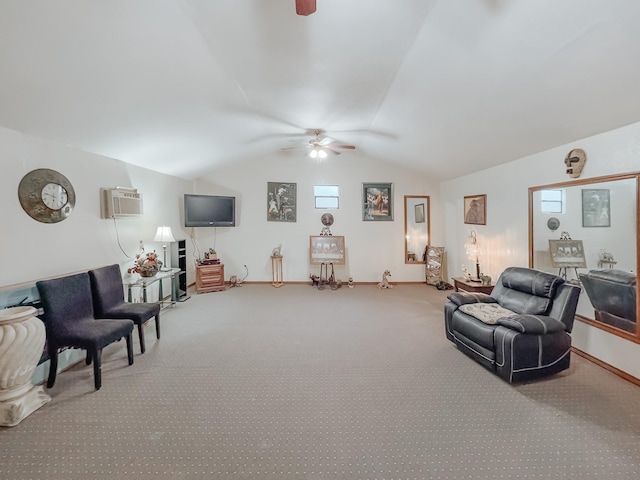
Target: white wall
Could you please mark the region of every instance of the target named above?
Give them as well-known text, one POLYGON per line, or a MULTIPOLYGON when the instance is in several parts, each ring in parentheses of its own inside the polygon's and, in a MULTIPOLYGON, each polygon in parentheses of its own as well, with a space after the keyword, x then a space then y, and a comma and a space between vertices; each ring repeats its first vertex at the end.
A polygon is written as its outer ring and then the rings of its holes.
POLYGON ((274 154, 246 164, 221 168, 196 183, 196 192, 206 194, 236 195, 237 199, 237 226, 228 228, 193 228, 198 247, 203 252, 211 247, 215 248, 225 267, 226 276, 233 274, 244 276, 244 264, 250 269, 247 281, 271 281, 270 255, 273 248, 283 243, 283 281, 308 281, 310 273, 319 274, 319 267, 309 265, 309 235, 319 235, 322 228, 320 216, 327 211, 333 214, 335 221, 331 228, 332 234, 345 236, 347 262, 346 266, 336 266, 336 277, 344 281, 351 277, 357 282, 380 281, 382 272, 388 268, 392 273, 391 281, 425 281, 424 265, 404 265, 404 195, 431 195, 431 227, 432 243, 440 246, 444 240, 442 213, 438 184, 429 181, 425 175, 385 163, 375 162, 358 152, 349 152, 338 156, 331 156, 319 163, 301 154, 292 155, 274 154), (362 182, 393 183, 394 222, 362 222, 362 182), (267 221, 267 182, 297 183, 297 221, 293 223, 267 221), (336 210, 316 210, 314 206, 313 186, 318 184, 338 185, 340 189, 340 208, 336 210))
MULTIPOLYGON (((15 288, 16 284, 32 284, 37 280, 115 263, 120 264, 124 273, 133 263, 132 257, 139 252, 139 240, 144 241, 146 250, 156 249, 161 253, 161 245, 153 243, 156 227, 163 224, 171 226, 176 238, 187 238, 181 227, 180 198, 193 187, 190 182, 129 165, 120 161, 96 155, 0 127, 0 161, 2 165, 0 180, 0 193, 2 230, 0 249, 0 308, 21 302, 25 297, 30 301, 37 298, 37 290, 32 286, 15 288), (69 179, 76 193, 76 206, 70 217, 56 224, 46 224, 35 221, 24 212, 18 200, 18 184, 25 174, 37 168, 50 168, 58 171, 69 179), (100 188, 117 186, 135 187, 142 193, 144 201, 144 216, 114 220, 100 218, 100 188)), ((63 368, 82 359, 81 351, 67 349, 59 357, 59 367, 63 368)), ((49 368, 46 361, 35 370, 32 381, 39 383, 45 379, 49 368)), ((148 295, 157 294, 156 284, 148 295)), ((170 290, 166 282, 165 293, 170 290)))
MULTIPOLYGON (((448 251, 449 269, 450 276, 457 276, 461 271, 461 265, 469 265, 471 261, 464 257, 464 244, 471 228, 478 232, 478 242, 482 251, 480 261, 483 271, 495 279, 507 266, 528 266, 528 187, 571 180, 565 172, 564 158, 572 148, 582 148, 587 154, 587 162, 581 178, 628 172, 640 170, 640 122, 629 126, 583 139, 579 141, 516 160, 509 163, 456 179, 441 183, 441 196, 444 206, 446 229, 445 245, 448 251), (487 226, 467 225, 463 223, 463 196, 487 193, 487 226)), ((577 321, 574 328, 573 339, 574 346, 640 379, 640 345, 623 339, 577 321)), ((627 238, 628 249, 636 249, 634 238, 627 238)))
POLYGON ((192 188, 191 182, 160 174, 112 159, 96 155, 0 127, 0 157, 2 164, 2 174, 0 178, 0 193, 2 229, 0 256, 0 287, 116 263, 126 268, 133 263, 118 246, 118 237, 123 250, 131 257, 138 252, 139 240, 144 240, 147 250, 162 247, 152 242, 157 226, 164 224, 171 226, 176 237, 186 238, 186 234, 182 232, 179 207, 181 195, 192 188), (58 171, 67 177, 74 187, 77 196, 75 208, 70 217, 60 223, 48 224, 37 222, 24 212, 18 200, 17 190, 19 182, 26 173, 37 168, 50 168, 58 171), (133 186, 144 195, 144 213, 142 217, 113 220, 100 218, 100 187, 133 186))
POLYGON ((250 269, 249 281, 271 281, 270 250, 283 243, 285 281, 304 281, 319 268, 309 265, 309 235, 318 235, 322 227, 319 216, 326 211, 314 209, 313 184, 336 184, 340 186, 340 209, 330 211, 335 218, 332 234, 345 236, 347 251, 347 266, 335 268, 337 277, 345 281, 351 275, 356 282, 379 281, 384 269, 391 269, 393 281, 424 281, 424 265, 404 265, 403 195, 431 195, 431 242, 440 246, 445 239, 438 186, 423 174, 370 160, 359 152, 333 156, 318 164, 306 156, 275 154, 243 165, 223 167, 197 182, 172 177, 0 127, 0 156, 3 160, 3 174, 0 178, 3 228, 1 255, 0 288, 117 262, 125 269, 132 264, 131 256, 138 252, 139 240, 143 241, 146 249, 161 252, 161 245, 152 243, 157 225, 170 225, 176 239, 187 238, 188 280, 193 283, 195 258, 214 246, 225 265, 226 278, 233 274, 244 276, 244 264, 250 269), (64 174, 74 186, 77 198, 74 212, 68 219, 56 224, 43 224, 32 219, 22 210, 17 197, 17 186, 24 175, 35 168, 52 168, 64 174), (198 193, 235 195, 238 199, 237 228, 184 228, 182 197, 195 189, 198 193), (144 214, 141 218, 100 219, 100 188, 116 186, 136 187, 144 197, 144 214), (362 182, 393 182, 394 194, 394 222, 362 222, 362 182), (267 185, 269 181, 297 183, 298 195, 297 223, 266 222, 267 185))

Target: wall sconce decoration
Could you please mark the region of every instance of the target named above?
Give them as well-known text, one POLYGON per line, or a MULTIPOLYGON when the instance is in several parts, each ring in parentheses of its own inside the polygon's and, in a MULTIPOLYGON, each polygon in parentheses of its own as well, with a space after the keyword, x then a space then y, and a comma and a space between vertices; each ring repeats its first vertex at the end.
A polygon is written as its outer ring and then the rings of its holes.
POLYGON ((478 282, 481 282, 480 274, 479 255, 480 251, 477 242, 477 234, 475 230, 471 230, 470 233, 468 242, 465 245, 466 254, 469 259, 475 261, 476 269, 476 277, 468 279, 471 281, 478 282))

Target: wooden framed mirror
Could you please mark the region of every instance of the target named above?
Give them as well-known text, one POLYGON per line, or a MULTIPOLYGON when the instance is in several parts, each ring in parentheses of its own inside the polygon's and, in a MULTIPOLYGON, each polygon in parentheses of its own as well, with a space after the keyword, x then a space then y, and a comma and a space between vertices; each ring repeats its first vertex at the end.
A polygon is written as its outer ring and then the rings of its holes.
POLYGON ((544 271, 559 274, 582 289, 576 315, 579 320, 621 337, 640 343, 640 330, 637 323, 640 318, 640 306, 638 300, 637 273, 640 269, 639 239, 640 231, 639 215, 640 201, 640 172, 629 173, 575 180, 529 188, 529 266, 544 271), (564 237, 565 242, 557 242, 564 237))
POLYGON ((404 256, 405 264, 425 264, 425 251, 429 241, 430 235, 430 197, 423 195, 404 195, 404 256))

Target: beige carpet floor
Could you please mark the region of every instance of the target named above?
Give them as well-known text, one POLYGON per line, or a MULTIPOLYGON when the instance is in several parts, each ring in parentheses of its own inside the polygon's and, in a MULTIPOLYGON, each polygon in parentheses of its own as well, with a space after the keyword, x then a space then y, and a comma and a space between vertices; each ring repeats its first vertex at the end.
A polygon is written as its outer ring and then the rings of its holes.
POLYGON ((640 388, 575 355, 570 369, 552 378, 510 386, 461 353, 445 339, 442 312, 446 294, 426 285, 401 285, 383 292, 371 285, 320 291, 304 285, 286 285, 278 290, 268 285, 246 285, 223 292, 198 295, 162 313, 162 339, 156 342, 153 324, 147 327, 147 353, 140 355, 136 340, 134 366, 128 366, 123 341, 104 350, 103 388, 94 392, 91 367, 80 364, 59 375, 49 403, 13 428, 0 428, 0 478, 8 480, 129 479, 341 479, 384 480, 439 479, 640 479, 640 388))

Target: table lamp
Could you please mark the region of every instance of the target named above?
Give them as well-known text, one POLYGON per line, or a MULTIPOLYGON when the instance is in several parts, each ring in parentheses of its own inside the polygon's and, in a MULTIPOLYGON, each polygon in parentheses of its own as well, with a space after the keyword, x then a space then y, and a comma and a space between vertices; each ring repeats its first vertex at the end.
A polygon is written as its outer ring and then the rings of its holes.
POLYGON ((167 271, 171 269, 167 265, 166 253, 167 247, 166 243, 174 242, 176 241, 172 234, 170 226, 159 226, 157 229, 156 234, 154 238, 154 242, 163 242, 163 265, 160 271, 167 271))
POLYGON ((466 254, 470 260, 475 260, 476 268, 476 278, 471 278, 471 281, 479 282, 480 280, 479 250, 477 242, 477 235, 475 230, 471 230, 469 237, 469 241, 465 245, 466 254))

